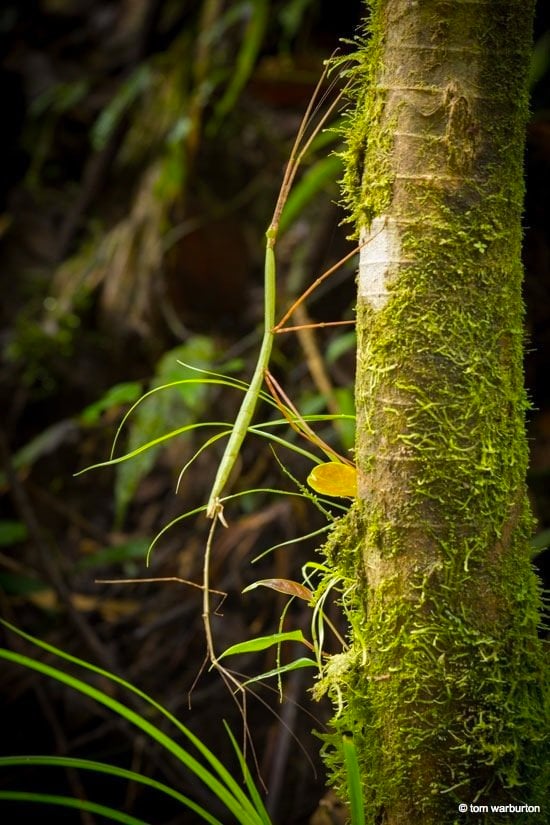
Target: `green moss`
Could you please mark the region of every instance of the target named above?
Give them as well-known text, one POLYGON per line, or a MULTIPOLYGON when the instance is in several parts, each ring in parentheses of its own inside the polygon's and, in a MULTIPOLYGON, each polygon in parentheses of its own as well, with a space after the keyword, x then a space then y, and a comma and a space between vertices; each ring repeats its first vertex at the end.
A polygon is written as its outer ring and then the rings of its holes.
MULTIPOLYGON (((446 26, 432 28, 430 44, 447 35, 444 29, 480 31, 476 81, 484 96, 470 95, 471 76, 442 84, 439 101, 430 108, 406 96, 386 114, 383 91, 367 90, 358 95, 358 112, 349 121, 359 134, 350 138, 346 195, 360 230, 377 215, 389 215, 401 228, 401 261, 388 276, 386 304, 377 310, 361 300, 358 305, 357 450, 361 499, 332 533, 325 550, 332 577, 341 576, 342 603, 350 624, 350 650, 329 664, 318 685, 333 698, 337 711, 325 751, 336 789, 344 786, 339 737, 351 731, 360 757, 368 823, 447 825, 461 822, 458 803, 540 804, 541 814, 498 814, 498 822, 543 823, 550 800, 544 765, 549 716, 547 670, 537 632, 540 610, 540 591, 530 563, 529 540, 533 525, 525 484, 528 454, 525 433, 526 396, 522 372, 523 334, 520 266, 523 129, 525 124, 528 10, 511 0, 507 12, 522 16, 524 34, 511 30, 505 45, 498 27, 511 25, 502 6, 490 12, 464 7, 461 20, 451 20, 453 4, 426 4, 418 14, 441 14, 446 26), (397 120, 402 136, 416 136, 427 119, 430 140, 397 144, 390 135, 397 120), (482 50, 498 42, 500 60, 509 47, 510 62, 496 75, 493 53, 482 50), (360 151, 367 145, 365 157, 380 159, 381 178, 373 184, 379 168, 361 171, 360 151)), ((371 82, 380 76, 388 4, 378 2, 369 23, 372 39, 358 74, 371 82)), ((399 85, 414 89, 414 70, 400 65, 399 85)), ((496 815, 477 813, 475 822, 493 824, 496 815)))
POLYGON ((379 3, 372 3, 374 13, 366 18, 363 35, 357 38, 359 48, 352 54, 334 61, 335 65, 342 65, 348 67, 345 72, 348 78, 348 91, 354 105, 345 113, 343 132, 345 139, 345 150, 340 154, 343 161, 344 173, 341 182, 342 202, 347 214, 346 221, 353 225, 358 233, 360 226, 369 225, 373 217, 382 213, 389 203, 393 174, 391 164, 391 150, 393 143, 392 123, 383 124, 382 119, 384 111, 385 91, 374 82, 382 60, 383 44, 382 30, 377 24, 377 17, 374 8, 379 3))
MULTIPOLYGON (((337 710, 332 725, 334 733, 326 738, 324 752, 335 790, 346 793, 340 744, 342 734, 353 734, 361 765, 368 822, 378 822, 382 811, 400 806, 413 810, 426 822, 457 823, 457 806, 462 801, 525 802, 529 800, 544 804, 545 777, 540 774, 546 748, 545 691, 540 648, 536 640, 538 591, 530 569, 511 563, 501 571, 501 595, 508 605, 510 620, 506 627, 483 627, 467 595, 477 570, 465 571, 459 542, 448 558, 426 570, 416 571, 405 594, 397 576, 388 578, 375 592, 370 588, 368 612, 358 549, 359 533, 373 521, 358 504, 338 525, 327 546, 327 555, 342 576, 344 608, 350 624, 350 650, 330 660, 317 691, 329 693, 337 710), (432 753, 436 761, 444 751, 449 762, 426 776, 423 754, 432 753)), ((545 822, 544 817, 512 815, 508 821, 545 822)), ((523 540, 517 539, 510 558, 522 551, 523 540)))

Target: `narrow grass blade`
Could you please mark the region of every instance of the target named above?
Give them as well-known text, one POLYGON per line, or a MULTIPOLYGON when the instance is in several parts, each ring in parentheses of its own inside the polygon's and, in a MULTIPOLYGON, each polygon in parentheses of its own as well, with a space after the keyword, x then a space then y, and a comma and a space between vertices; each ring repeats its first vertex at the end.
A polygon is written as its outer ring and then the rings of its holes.
MULTIPOLYGON (((291 497, 310 498, 309 496, 304 493, 273 488, 252 488, 247 490, 243 491, 223 497, 220 502, 224 503, 248 495, 255 493, 265 493, 291 497)), ((321 498, 316 499, 322 503, 330 506, 334 509, 345 511, 349 510, 349 506, 346 506, 329 499, 321 498)), ((204 507, 197 509, 205 509, 204 507)))
POLYGON ((20 664, 49 676, 87 695, 122 716, 149 735, 174 755, 178 760, 199 777, 239 820, 240 825, 258 825, 258 816, 249 799, 227 769, 207 747, 169 711, 133 685, 111 673, 71 655, 35 638, 4 621, 0 620, 3 625, 34 644, 82 667, 90 671, 95 672, 123 686, 154 707, 174 724, 177 729, 190 741, 217 773, 222 782, 170 737, 126 706, 101 691, 58 669, 5 649, 0 649, 0 658, 20 664))
POLYGON ((87 800, 78 799, 66 796, 42 793, 36 793, 20 791, 11 791, 0 791, 0 800, 36 803, 66 807, 101 815, 110 820, 122 823, 126 825, 149 825, 144 821, 107 806, 87 800))
POLYGON ((12 767, 23 766, 45 766, 69 768, 107 774, 122 779, 145 785, 169 796, 180 802, 185 806, 199 815, 211 825, 223 825, 220 821, 199 805, 173 788, 159 781, 137 772, 106 763, 74 757, 40 756, 28 756, 0 757, 0 766, 12 767))
POLYGON ((243 775, 247 787, 251 798, 262 820, 265 825, 272 825, 270 817, 264 805, 250 772, 243 753, 225 719, 223 723, 238 759, 243 775))
POLYGON ((277 667, 269 671, 265 672, 246 680, 242 685, 246 686, 255 682, 259 682, 275 676, 278 677, 285 673, 306 667, 313 667, 318 669, 318 663, 315 661, 306 657, 302 657, 289 663, 277 667))
POLYGON ((227 429, 211 437, 199 447, 183 467, 178 476, 176 487, 176 493, 177 495, 183 477, 189 468, 200 455, 214 443, 222 438, 229 436, 231 432, 231 429, 227 429))
POLYGON ((360 776, 359 766, 356 749, 352 739, 349 737, 343 736, 343 747, 344 757, 347 775, 349 796, 351 812, 351 821, 352 825, 365 825, 365 817, 360 776))
POLYGON ((269 432, 264 431, 265 424, 259 425, 252 425, 248 428, 248 432, 253 433, 289 449, 290 450, 307 458, 316 464, 321 464, 324 459, 320 459, 312 453, 298 446, 287 439, 281 437, 269 432))

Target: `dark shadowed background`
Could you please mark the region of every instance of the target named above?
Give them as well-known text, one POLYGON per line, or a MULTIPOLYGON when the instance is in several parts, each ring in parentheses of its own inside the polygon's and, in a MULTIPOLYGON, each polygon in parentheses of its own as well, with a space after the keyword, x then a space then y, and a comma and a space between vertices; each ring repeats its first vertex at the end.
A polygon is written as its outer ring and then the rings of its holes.
MULTIPOLYGON (((98 584, 95 580, 177 576, 200 583, 207 526, 204 517, 178 522, 161 537, 145 567, 148 544, 172 520, 206 501, 220 453, 220 442, 201 453, 177 485, 180 471, 214 430, 192 430, 125 463, 74 476, 81 469, 108 459, 114 435, 125 411, 148 389, 195 375, 177 361, 247 379, 252 371, 260 339, 264 240, 291 145, 328 55, 356 31, 363 10, 361 2, 174 0, 7 0, 0 12, 1 163, 0 168, 2 468, 0 478, 0 608, 2 617, 50 643, 117 673, 164 703, 237 773, 238 769, 221 720, 242 737, 242 720, 226 687, 215 673, 203 672, 188 697, 206 655, 199 591, 177 582, 98 584)), ((528 479, 537 523, 533 554, 548 587, 550 572, 542 550, 550 541, 550 12, 541 0, 536 25, 532 80, 532 112, 527 135, 525 233, 526 379, 532 404, 528 425, 531 465, 528 479)), ((214 625, 217 648, 276 631, 285 599, 269 591, 240 592, 252 581, 270 577, 301 579, 300 566, 315 557, 316 540, 305 539, 249 562, 270 547, 316 530, 324 523, 306 499, 259 493, 226 510, 231 529, 217 533, 211 584, 229 594, 214 625)), ((2 667, 2 753, 68 754, 114 762, 168 781, 221 815, 195 780, 134 730, 74 692, 15 667, 2 667)), ((247 723, 274 822, 289 825, 338 822, 330 801, 315 813, 324 790, 316 731, 323 732, 330 708, 310 700, 310 670, 297 670, 285 681, 286 703, 267 687, 248 702, 247 723)), ((338 134, 326 132, 304 161, 302 182, 277 250, 279 315, 308 284, 352 249, 338 202, 338 134)), ((272 370, 301 412, 352 411, 354 350, 352 327, 326 327, 278 337, 272 370)), ((224 386, 189 384, 153 396, 130 417, 119 438, 119 456, 174 429, 206 421, 232 421, 240 394, 224 386)), ((25 773, 25 787, 103 800, 156 825, 198 821, 149 791, 51 769, 25 773)), ((354 261, 336 272, 316 291, 295 323, 322 323, 354 317, 354 261)), ((248 439, 232 487, 297 490, 262 439, 248 439)), ((351 448, 352 434, 342 423, 324 425, 320 434, 341 453, 351 448)), ((275 666, 271 652, 243 657, 236 666, 253 675, 275 666)), ((281 449, 276 452, 288 472, 303 484, 310 465, 281 449)), ((291 605, 284 628, 308 628, 309 610, 303 602, 291 605)), ((1 821, 43 821, 39 809, 6 808, 1 821)), ((89 814, 55 812, 56 821, 94 823, 89 814)), ((32 648, 6 631, 4 644, 24 653, 32 648)), ((0 787, 20 787, 22 774, 4 772, 0 787)), ((273 415, 264 403, 257 418, 273 415)))

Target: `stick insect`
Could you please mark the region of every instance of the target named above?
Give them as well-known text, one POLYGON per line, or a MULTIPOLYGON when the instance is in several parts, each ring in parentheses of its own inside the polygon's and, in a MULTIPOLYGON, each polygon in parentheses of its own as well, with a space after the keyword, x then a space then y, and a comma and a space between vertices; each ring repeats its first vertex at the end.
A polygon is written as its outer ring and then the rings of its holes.
POLYGON ((207 505, 206 514, 210 519, 219 519, 226 527, 221 497, 238 457, 243 442, 252 419, 270 359, 275 334, 280 331, 294 308, 306 298, 317 284, 333 272, 335 268, 356 254, 356 248, 340 262, 321 276, 298 300, 284 316, 279 323, 275 326, 276 281, 276 269, 275 248, 281 215, 292 184, 302 160, 315 137, 323 127, 342 99, 345 89, 339 92, 320 119, 311 135, 306 138, 306 134, 312 115, 315 111, 321 88, 327 73, 326 68, 316 87, 297 134, 287 165, 271 222, 266 232, 266 240, 264 274, 264 332, 256 366, 251 380, 242 402, 214 480, 207 505))
MULTIPOLYGON (((206 508, 206 514, 212 521, 208 534, 203 561, 203 621, 207 645, 206 657, 196 679, 209 661, 211 667, 216 669, 228 687, 243 716, 245 746, 249 736, 246 721, 246 691, 251 689, 239 680, 238 675, 224 667, 216 654, 210 620, 212 615, 210 603, 210 583, 210 557, 215 530, 218 521, 227 526, 223 513, 222 496, 251 423, 264 380, 273 394, 274 380, 269 374, 269 363, 275 335, 296 328, 284 326, 292 313, 311 293, 316 287, 339 267, 357 253, 358 249, 353 249, 344 259, 321 275, 294 303, 276 325, 275 320, 276 288, 276 269, 275 248, 282 211, 301 162, 314 139, 338 106, 346 90, 342 89, 323 113, 311 134, 307 134, 311 120, 325 99, 320 94, 327 72, 326 68, 317 85, 303 118, 291 151, 271 221, 266 233, 264 276, 264 328, 260 350, 252 378, 243 399, 215 477, 206 508)), ((281 397, 286 398, 280 391, 274 393, 274 398, 282 410, 281 397)), ((334 324, 350 323, 338 321, 334 324)))

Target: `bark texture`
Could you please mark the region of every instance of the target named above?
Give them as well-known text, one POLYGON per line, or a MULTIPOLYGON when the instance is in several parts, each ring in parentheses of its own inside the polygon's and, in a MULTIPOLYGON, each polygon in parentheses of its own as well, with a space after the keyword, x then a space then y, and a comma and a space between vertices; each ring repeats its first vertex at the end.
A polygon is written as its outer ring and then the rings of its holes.
POLYGON ((359 498, 348 518, 335 529, 325 552, 343 578, 343 602, 352 626, 351 650, 333 659, 320 686, 337 700, 336 732, 352 731, 360 757, 369 825, 448 825, 458 823, 546 822, 549 801, 543 767, 548 720, 542 651, 537 636, 541 595, 531 566, 529 541, 533 526, 526 491, 527 450, 522 360, 523 342, 522 268, 520 260, 524 141, 533 4, 525 0, 377 0, 371 3, 367 46, 357 54, 357 108, 350 117, 345 182, 347 200, 361 240, 368 240, 361 253, 358 290, 357 451, 359 498), (488 806, 488 810, 458 812, 460 804, 488 806), (540 812, 519 810, 521 805, 540 806, 540 812), (506 806, 492 813, 490 804, 506 806))

